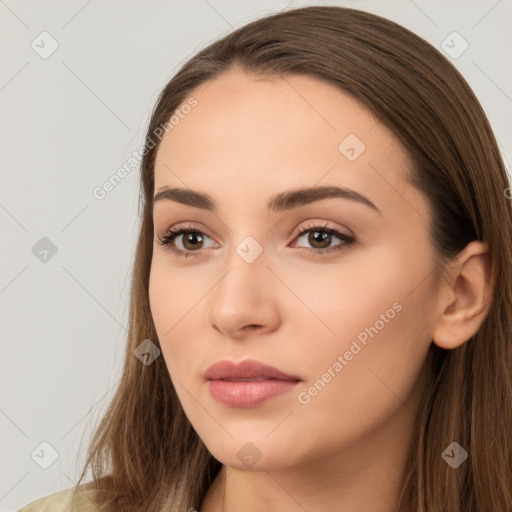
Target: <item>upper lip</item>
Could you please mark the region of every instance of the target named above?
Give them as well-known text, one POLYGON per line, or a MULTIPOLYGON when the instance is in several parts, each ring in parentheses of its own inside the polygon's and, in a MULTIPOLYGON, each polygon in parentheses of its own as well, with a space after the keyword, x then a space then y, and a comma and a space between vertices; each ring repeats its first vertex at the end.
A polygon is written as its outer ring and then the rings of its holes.
POLYGON ((223 360, 215 363, 208 368, 204 375, 207 380, 236 379, 252 378, 265 377, 275 379, 290 381, 297 381, 302 380, 298 376, 287 374, 273 367, 258 361, 247 359, 238 363, 230 360, 223 360))

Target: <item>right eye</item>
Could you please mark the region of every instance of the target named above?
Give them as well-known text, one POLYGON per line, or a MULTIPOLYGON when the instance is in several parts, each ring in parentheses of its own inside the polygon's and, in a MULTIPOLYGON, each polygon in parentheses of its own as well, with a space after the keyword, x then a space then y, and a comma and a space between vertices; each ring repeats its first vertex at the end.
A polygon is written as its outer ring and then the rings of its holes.
POLYGON ((203 242, 205 237, 209 238, 205 233, 191 226, 184 226, 186 227, 175 228, 171 228, 160 237, 156 239, 158 244, 171 251, 179 257, 185 257, 196 256, 195 252, 204 247, 198 246, 203 242), (185 235, 179 243, 183 248, 176 247, 176 241, 183 235, 185 235), (193 248, 195 244, 197 248, 193 248))

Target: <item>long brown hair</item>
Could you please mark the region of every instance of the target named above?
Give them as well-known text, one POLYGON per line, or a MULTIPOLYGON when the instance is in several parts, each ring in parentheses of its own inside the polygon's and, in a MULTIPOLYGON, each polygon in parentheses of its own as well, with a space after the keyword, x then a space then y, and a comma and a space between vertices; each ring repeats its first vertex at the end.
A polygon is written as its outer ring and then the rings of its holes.
POLYGON ((152 200, 154 192, 155 135, 200 84, 205 84, 235 65, 250 73, 279 77, 294 74, 307 75, 333 84, 358 99, 398 137, 416 165, 405 178, 425 195, 431 207, 430 238, 440 267, 460 252, 472 239, 487 242, 491 260, 492 304, 477 334, 457 349, 445 350, 432 344, 429 354, 429 374, 412 439, 405 480, 397 509, 401 512, 484 512, 508 512, 512 511, 512 210, 506 191, 510 185, 498 146, 485 113, 465 79, 439 51, 418 36, 394 22, 366 12, 348 8, 314 6, 280 12, 249 23, 206 47, 186 62, 164 88, 153 111, 146 137, 147 151, 141 163, 140 229, 132 275, 129 333, 121 382, 93 437, 77 488, 93 488, 97 505, 110 512, 198 510, 206 492, 222 465, 210 454, 183 412, 162 356, 146 367, 133 354, 135 348, 146 338, 159 345, 149 306, 148 288, 153 242, 152 200), (441 457, 442 451, 455 440, 469 452, 469 459, 454 471, 441 457), (94 481, 79 485, 89 467, 94 481))

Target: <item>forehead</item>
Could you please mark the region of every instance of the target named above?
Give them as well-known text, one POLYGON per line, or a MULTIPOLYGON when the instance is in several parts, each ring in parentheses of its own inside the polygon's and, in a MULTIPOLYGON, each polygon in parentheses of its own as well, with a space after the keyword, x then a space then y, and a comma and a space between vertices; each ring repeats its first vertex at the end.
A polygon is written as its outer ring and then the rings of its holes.
MULTIPOLYGON (((165 152, 165 146, 178 152, 186 140, 188 146, 196 143, 199 149, 225 148, 232 140, 243 144, 229 147, 229 155, 240 155, 250 150, 260 149, 260 155, 269 154, 276 146, 291 145, 303 147, 305 151, 323 141, 338 151, 336 141, 351 133, 356 133, 362 140, 377 124, 377 119, 354 98, 332 85, 311 77, 300 75, 263 77, 232 69, 212 81, 198 87, 191 95, 198 104, 185 115, 180 115, 179 125, 174 126, 161 143, 159 152, 165 152)), ((387 132, 386 142, 379 133, 382 143, 390 142, 393 137, 387 132)), ((196 157, 202 156, 198 150, 196 157)), ((377 132, 387 131, 382 128, 377 132)))
POLYGON ((400 175, 409 171, 412 164, 407 153, 398 140, 372 113, 353 97, 333 85, 312 77, 295 75, 265 77, 249 74, 239 70, 230 70, 212 81, 198 87, 190 96, 197 102, 163 138, 157 152, 155 167, 155 191, 164 186, 184 186, 203 190, 215 188, 221 194, 235 186, 244 195, 267 197, 272 193, 300 186, 334 184, 362 191, 369 196, 380 197, 380 204, 392 201, 395 194, 405 195, 414 193, 400 175))

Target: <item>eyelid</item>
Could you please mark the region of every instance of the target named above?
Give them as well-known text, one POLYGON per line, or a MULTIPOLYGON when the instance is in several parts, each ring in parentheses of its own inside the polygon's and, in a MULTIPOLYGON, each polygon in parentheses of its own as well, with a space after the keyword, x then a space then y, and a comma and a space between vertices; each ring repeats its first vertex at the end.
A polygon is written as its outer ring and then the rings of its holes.
MULTIPOLYGON (((338 231, 347 237, 356 238, 352 231, 345 227, 339 227, 335 225, 331 225, 331 221, 322 220, 318 219, 318 220, 313 219, 313 220, 304 221, 295 228, 291 236, 296 237, 306 230, 309 229, 319 228, 338 231), (349 231, 344 233, 343 229, 349 231)), ((198 227, 194 226, 193 223, 188 223, 184 221, 163 229, 160 236, 164 236, 172 230, 174 232, 182 230, 191 231, 197 231, 206 235, 213 240, 215 238, 208 234, 208 230, 202 226, 198 227)))
MULTIPOLYGON (((304 235, 308 232, 313 230, 326 232, 340 239, 341 243, 332 247, 317 249, 294 245, 291 247, 297 247, 304 252, 314 254, 319 256, 339 252, 354 244, 357 240, 354 234, 346 234, 341 227, 330 226, 329 221, 309 220, 297 227, 294 231, 292 242, 304 235)), ((183 257, 198 256, 205 252, 203 247, 195 251, 189 251, 177 248, 174 244, 176 239, 186 233, 197 233, 205 236, 216 243, 215 239, 208 234, 204 229, 196 227, 190 224, 183 225, 179 223, 165 230, 156 240, 163 248, 174 252, 177 257, 183 257)))
POLYGON ((356 238, 352 231, 347 228, 340 227, 336 225, 333 225, 330 221, 320 220, 308 220, 298 226, 294 231, 294 237, 298 236, 305 231, 310 230, 321 228, 322 229, 336 231, 348 238, 356 238), (344 229, 347 231, 345 233, 344 229))

